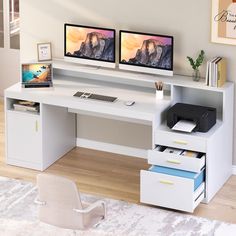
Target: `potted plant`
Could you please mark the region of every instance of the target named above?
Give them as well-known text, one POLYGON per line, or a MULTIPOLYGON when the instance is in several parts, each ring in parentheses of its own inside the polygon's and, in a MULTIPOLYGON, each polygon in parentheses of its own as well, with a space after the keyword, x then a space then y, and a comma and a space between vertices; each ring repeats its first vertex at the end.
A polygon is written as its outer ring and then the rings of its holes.
POLYGON ((206 53, 202 50, 201 50, 199 55, 198 56, 195 60, 192 58, 188 56, 187 57, 188 60, 193 70, 193 80, 195 81, 199 81, 201 77, 200 78, 200 73, 199 68, 202 64, 204 60, 205 54, 206 53))

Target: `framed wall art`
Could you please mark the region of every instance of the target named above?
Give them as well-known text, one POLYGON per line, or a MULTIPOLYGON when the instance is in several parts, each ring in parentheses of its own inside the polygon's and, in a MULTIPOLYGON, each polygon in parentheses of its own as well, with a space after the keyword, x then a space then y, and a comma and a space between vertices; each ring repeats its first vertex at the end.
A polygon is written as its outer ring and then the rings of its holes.
POLYGON ((48 61, 52 60, 51 44, 52 43, 38 43, 37 46, 38 57, 38 61, 48 61))
POLYGON ((211 26, 211 38, 212 42, 226 44, 232 45, 236 45, 236 0, 212 0, 212 5, 211 26))

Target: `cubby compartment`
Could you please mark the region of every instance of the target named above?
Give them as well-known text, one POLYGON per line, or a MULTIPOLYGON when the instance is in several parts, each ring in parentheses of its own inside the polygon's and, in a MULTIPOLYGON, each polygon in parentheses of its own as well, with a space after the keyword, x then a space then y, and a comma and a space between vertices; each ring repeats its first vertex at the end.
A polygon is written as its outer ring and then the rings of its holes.
POLYGON ((157 166, 153 166, 148 170, 141 170, 140 178, 140 196, 141 202, 168 208, 191 212, 198 206, 205 196, 205 170, 203 169, 200 173, 196 173, 167 168, 157 166))
POLYGON ((6 101, 6 107, 7 111, 11 111, 18 112, 27 113, 35 115, 39 115, 40 113, 40 103, 26 100, 14 99, 9 99, 9 97, 6 101))
POLYGON ((167 167, 183 170, 194 172, 200 172, 205 165, 206 161, 206 157, 205 153, 193 152, 196 153, 196 157, 192 157, 186 156, 184 154, 189 151, 187 150, 179 149, 181 153, 180 154, 176 153, 165 152, 165 150, 169 147, 163 146, 158 146, 153 150, 149 150, 148 153, 148 163, 152 165, 166 166, 167 167))
POLYGON ((220 91, 202 90, 197 88, 193 88, 176 85, 174 85, 173 88, 172 94, 172 98, 177 104, 177 102, 191 104, 196 105, 216 108, 217 112, 217 119, 219 120, 223 120, 223 95, 222 91, 218 90, 220 91))

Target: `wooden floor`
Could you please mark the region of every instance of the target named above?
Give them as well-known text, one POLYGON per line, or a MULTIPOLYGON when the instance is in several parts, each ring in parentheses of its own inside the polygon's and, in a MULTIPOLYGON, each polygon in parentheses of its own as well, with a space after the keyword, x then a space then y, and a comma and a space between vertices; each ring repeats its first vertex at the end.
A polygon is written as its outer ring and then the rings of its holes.
MULTIPOLYGON (((140 169, 147 169, 148 167, 146 160, 118 155, 109 153, 80 148, 76 148, 62 158, 45 171, 49 173, 67 176, 75 181, 82 192, 94 194, 111 198, 125 200, 130 202, 139 203, 139 173, 140 169)), ((228 222, 232 223, 236 223, 236 176, 232 176, 222 189, 221 189, 209 205, 201 204, 195 211, 194 215, 228 222)), ((3 104, 0 100, 0 175, 23 180, 35 182, 35 178, 38 172, 32 170, 6 165, 4 159, 4 119, 3 104)))

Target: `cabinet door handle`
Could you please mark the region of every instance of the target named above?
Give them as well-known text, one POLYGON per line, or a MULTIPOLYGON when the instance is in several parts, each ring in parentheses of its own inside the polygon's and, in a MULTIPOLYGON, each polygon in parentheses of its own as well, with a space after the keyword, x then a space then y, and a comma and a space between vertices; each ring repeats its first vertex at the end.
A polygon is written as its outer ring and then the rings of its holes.
POLYGON ((173 142, 176 144, 187 145, 189 143, 187 141, 179 140, 174 140, 173 142))
POLYGON ((38 121, 36 119, 35 126, 35 131, 38 132, 38 121))
POLYGON ((167 180, 161 180, 159 181, 161 184, 170 185, 174 185, 174 182, 167 180))
POLYGON ((168 159, 167 161, 168 163, 177 164, 181 164, 181 161, 172 159, 168 159))

